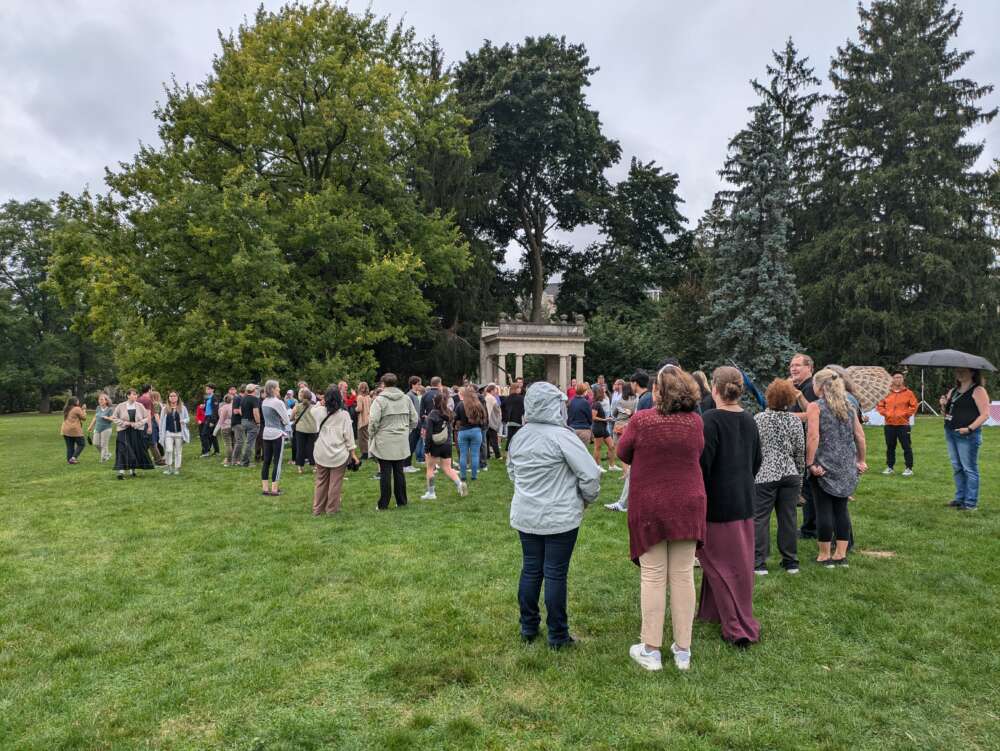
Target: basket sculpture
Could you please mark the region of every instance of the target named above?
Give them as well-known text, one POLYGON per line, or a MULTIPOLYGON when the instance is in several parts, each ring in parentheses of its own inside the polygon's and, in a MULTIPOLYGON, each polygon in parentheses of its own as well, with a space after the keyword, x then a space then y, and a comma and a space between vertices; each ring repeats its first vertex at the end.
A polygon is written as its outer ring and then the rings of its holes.
POLYGON ((862 410, 866 412, 872 409, 890 392, 891 384, 891 375, 884 368, 877 366, 852 366, 847 368, 847 373, 853 385, 855 395, 861 403, 862 410))

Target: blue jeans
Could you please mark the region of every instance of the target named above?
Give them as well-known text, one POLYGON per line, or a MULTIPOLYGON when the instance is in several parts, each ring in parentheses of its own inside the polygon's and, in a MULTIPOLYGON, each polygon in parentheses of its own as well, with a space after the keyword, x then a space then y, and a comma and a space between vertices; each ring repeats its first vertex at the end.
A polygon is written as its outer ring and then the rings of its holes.
POLYGON ((544 594, 549 645, 559 645, 570 641, 567 610, 567 577, 570 560, 579 532, 577 528, 560 534, 544 535, 519 532, 523 555, 523 561, 518 592, 520 611, 520 629, 523 636, 531 638, 537 634, 540 626, 539 598, 544 580, 544 594))
POLYGON ((982 428, 977 429, 967 435, 962 435, 946 426, 945 433, 949 456, 952 465, 956 492, 954 501, 957 505, 972 508, 977 507, 980 478, 978 463, 978 457, 979 449, 982 443, 982 428))
POLYGON ((470 427, 458 431, 459 459, 459 472, 462 480, 466 480, 467 462, 471 464, 471 476, 473 480, 477 479, 479 464, 479 457, 482 440, 482 430, 478 427, 470 427))

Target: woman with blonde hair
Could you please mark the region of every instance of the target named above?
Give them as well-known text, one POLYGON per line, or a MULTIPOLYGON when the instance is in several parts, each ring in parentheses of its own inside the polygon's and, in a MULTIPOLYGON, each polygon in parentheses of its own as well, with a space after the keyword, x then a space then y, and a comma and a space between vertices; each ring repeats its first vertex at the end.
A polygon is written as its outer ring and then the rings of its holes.
POLYGON ((725 366, 716 369, 712 376, 712 397, 717 407, 702 414, 705 444, 700 459, 707 498, 707 521, 704 545, 698 553, 703 572, 699 620, 720 623, 723 640, 740 647, 746 647, 760 639, 760 625, 753 615, 752 601, 754 577, 754 532, 753 513, 755 493, 755 477, 763 461, 757 425, 740 404, 744 389, 743 376, 736 367, 725 366))
POLYGON ((865 435, 854 406, 848 399, 844 377, 827 367, 813 376, 813 386, 818 398, 807 407, 806 462, 816 510, 819 554, 817 562, 828 568, 847 565, 847 553, 851 530, 848 499, 856 489, 860 474, 867 471, 865 435))
POLYGON ((715 408, 715 403, 711 392, 711 388, 706 375, 703 371, 697 370, 692 373, 693 378, 697 384, 700 392, 699 405, 699 412, 704 413, 715 408))

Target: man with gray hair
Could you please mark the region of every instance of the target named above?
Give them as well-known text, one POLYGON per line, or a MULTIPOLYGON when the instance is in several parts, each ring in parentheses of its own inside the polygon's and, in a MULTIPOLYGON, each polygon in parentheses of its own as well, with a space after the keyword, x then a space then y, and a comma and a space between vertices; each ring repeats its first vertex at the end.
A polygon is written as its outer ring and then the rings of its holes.
MULTIPOLYGON (((816 401, 817 397, 813 388, 813 377, 814 363, 811 357, 802 353, 797 353, 791 358, 789 369, 790 379, 800 393, 797 403, 789 407, 787 411, 795 413, 803 422, 804 430, 806 422, 806 409, 809 403, 816 401)), ((811 487, 807 476, 802 484, 803 516, 802 524, 799 530, 799 537, 805 539, 815 539, 817 535, 816 516, 811 487)))

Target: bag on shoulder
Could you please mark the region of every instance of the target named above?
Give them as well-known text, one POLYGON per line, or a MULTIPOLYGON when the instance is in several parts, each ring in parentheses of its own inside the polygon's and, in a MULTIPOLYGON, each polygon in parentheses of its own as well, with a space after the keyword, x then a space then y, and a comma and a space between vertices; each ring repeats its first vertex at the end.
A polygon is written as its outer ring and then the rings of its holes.
POLYGON ((449 432, 447 423, 445 423, 440 431, 431 435, 432 442, 437 445, 447 444, 449 432))

